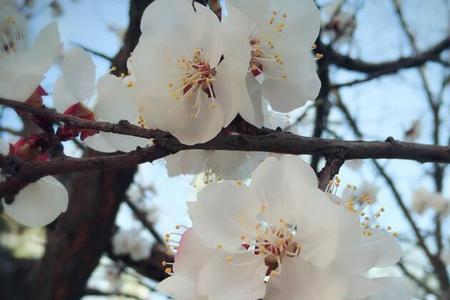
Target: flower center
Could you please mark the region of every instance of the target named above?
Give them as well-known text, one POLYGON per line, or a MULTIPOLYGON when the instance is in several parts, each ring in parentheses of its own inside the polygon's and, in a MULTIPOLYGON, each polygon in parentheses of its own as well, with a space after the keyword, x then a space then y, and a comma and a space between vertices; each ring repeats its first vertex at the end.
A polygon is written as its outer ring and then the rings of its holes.
POLYGON ((23 51, 24 41, 24 34, 22 29, 19 25, 16 20, 13 16, 8 16, 0 22, 0 58, 5 55, 19 51, 23 51))
POLYGON ((274 51, 274 46, 271 41, 261 42, 258 38, 254 38, 250 40, 251 52, 250 71, 253 75, 256 78, 264 74, 265 77, 272 78, 281 79, 285 79, 288 77, 280 71, 280 74, 268 74, 267 70, 265 70, 265 65, 269 64, 273 64, 280 67, 285 63, 282 57, 274 51))
MULTIPOLYGON (((378 221, 385 211, 384 207, 379 208, 371 217, 365 212, 365 208, 373 203, 368 195, 364 194, 359 194, 356 187, 352 185, 347 185, 341 197, 337 196, 341 181, 337 176, 328 182, 326 190, 331 196, 331 200, 336 204, 341 206, 352 214, 355 214, 359 216, 362 229, 362 234, 365 236, 372 236, 374 229, 382 229, 378 221)), ((385 230, 392 233, 394 237, 398 236, 396 232, 392 232, 392 226, 386 226, 385 230)))
POLYGON ((268 21, 271 29, 260 34, 255 34, 249 41, 251 48, 251 55, 250 68, 249 72, 253 74, 254 77, 258 79, 262 75, 266 78, 279 79, 288 79, 283 67, 285 62, 283 57, 277 52, 274 45, 275 41, 279 38, 279 34, 286 28, 285 22, 287 18, 287 14, 281 14, 274 10, 268 21))
POLYGON ((200 97, 198 97, 198 93, 202 91, 206 93, 211 100, 209 107, 214 108, 215 95, 213 85, 214 79, 215 81, 216 70, 209 65, 204 56, 203 49, 197 48, 194 52, 192 58, 188 58, 184 57, 178 60, 178 65, 182 72, 181 79, 174 82, 170 82, 168 86, 170 91, 171 97, 177 100, 184 98, 192 99, 194 112, 192 116, 193 118, 197 117, 200 111, 200 97))
POLYGON ((299 256, 302 248, 299 242, 296 241, 297 227, 296 225, 289 224, 282 220, 278 220, 280 221, 275 225, 265 222, 260 222, 256 228, 256 238, 254 241, 250 241, 243 237, 240 238, 244 241, 242 245, 245 249, 252 251, 256 255, 263 255, 266 265, 269 267, 268 274, 275 270, 281 273, 281 262, 284 257, 295 257, 299 256))

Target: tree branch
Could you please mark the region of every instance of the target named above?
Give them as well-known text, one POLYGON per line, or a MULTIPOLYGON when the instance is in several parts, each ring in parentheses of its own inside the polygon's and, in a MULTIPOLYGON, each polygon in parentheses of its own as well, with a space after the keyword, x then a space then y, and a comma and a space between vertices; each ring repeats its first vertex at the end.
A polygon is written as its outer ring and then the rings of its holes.
MULTIPOLYGON (((425 238, 420 231, 420 230, 414 219, 406 206, 404 201, 392 178, 387 173, 377 160, 373 160, 372 162, 379 173, 385 180, 403 214, 410 226, 417 240, 417 244, 423 251, 433 268, 439 280, 446 280, 447 276, 446 266, 438 256, 432 253, 426 243, 425 238)), ((338 106, 348 122, 354 133, 358 137, 362 139, 363 135, 354 119, 343 102, 341 100, 339 94, 337 94, 338 106)))
POLYGON ((114 124, 106 122, 96 121, 91 121, 73 116, 61 114, 45 107, 37 108, 25 103, 0 98, 0 105, 8 106, 16 110, 29 113, 33 115, 44 119, 50 122, 59 122, 80 129, 89 129, 106 132, 128 135, 145 138, 154 138, 167 135, 168 134, 158 130, 145 129, 141 127, 133 125, 128 122, 124 121, 118 124, 114 124))
MULTIPOLYGON (((70 201, 68 211, 59 218, 52 230, 47 230, 47 240, 45 254, 31 276, 33 296, 33 300, 48 300, 53 299, 76 300, 82 298, 88 279, 99 262, 100 257, 104 254, 110 242, 118 209, 128 187, 134 176, 135 169, 125 169, 119 171, 97 172, 86 173, 73 177, 69 182, 70 201)), ((152 0, 141 0, 139 1, 129 1, 129 24, 122 49, 114 58, 114 65, 118 74, 127 72, 126 65, 127 60, 138 41, 140 33, 140 22, 143 11, 152 0)), ((92 151, 86 151, 85 155, 93 154, 92 151)))
MULTIPOLYGON (((418 70, 427 102, 432 113, 433 119, 433 125, 432 132, 433 142, 436 146, 440 144, 441 128, 441 122, 440 113, 442 106, 440 102, 435 100, 429 82, 428 78, 423 67, 419 67, 418 70)), ((440 211, 435 213, 435 226, 434 237, 436 242, 437 248, 435 259, 440 261, 435 264, 440 268, 436 271, 441 288, 444 293, 450 289, 450 282, 449 275, 446 270, 444 262, 441 261, 440 256, 443 249, 442 224, 440 211)), ((397 14, 399 21, 404 32, 414 53, 419 53, 419 48, 416 39, 406 22, 402 9, 398 0, 392 0, 396 14, 397 14)), ((444 168, 437 163, 434 164, 433 176, 436 192, 441 193, 443 188, 444 168)))
POLYGON ((62 115, 47 109, 37 109, 25 104, 7 100, 0 100, 0 103, 38 115, 49 120, 62 122, 76 128, 89 129, 149 138, 154 138, 154 146, 124 154, 84 158, 57 158, 48 162, 36 161, 21 161, 20 159, 0 156, 0 166, 9 178, 0 184, 0 196, 13 196, 26 185, 44 176, 96 170, 126 169, 145 162, 151 162, 182 150, 198 149, 209 150, 258 151, 300 155, 298 154, 318 155, 331 159, 349 160, 354 159, 399 159, 414 160, 420 162, 433 162, 450 163, 450 147, 443 146, 401 142, 389 138, 384 142, 347 141, 304 137, 289 133, 264 128, 260 129, 252 128, 251 133, 230 134, 230 129, 225 129, 215 138, 207 143, 190 146, 181 144, 178 140, 169 134, 158 130, 147 129, 132 125, 125 121, 114 124, 103 122, 90 121, 71 116, 62 115))
POLYGON ((129 207, 132 211, 133 213, 136 217, 142 224, 151 234, 159 244, 164 244, 164 241, 160 234, 155 229, 153 224, 147 220, 145 213, 141 212, 137 206, 129 199, 126 196, 124 200, 129 207))
POLYGON ((318 175, 319 181, 319 188, 324 191, 325 191, 330 181, 338 174, 340 169, 344 163, 344 161, 340 159, 327 159, 326 164, 319 173, 318 175))
POLYGON ((386 62, 376 63, 365 62, 365 61, 359 59, 355 59, 341 54, 337 52, 329 45, 325 46, 321 49, 320 49, 331 63, 345 69, 353 71, 371 74, 373 78, 383 75, 392 74, 397 72, 402 69, 417 67, 422 65, 430 61, 438 60, 442 52, 450 49, 450 35, 440 42, 423 52, 411 57, 403 57, 396 60, 386 62), (374 76, 375 73, 378 76, 374 76))

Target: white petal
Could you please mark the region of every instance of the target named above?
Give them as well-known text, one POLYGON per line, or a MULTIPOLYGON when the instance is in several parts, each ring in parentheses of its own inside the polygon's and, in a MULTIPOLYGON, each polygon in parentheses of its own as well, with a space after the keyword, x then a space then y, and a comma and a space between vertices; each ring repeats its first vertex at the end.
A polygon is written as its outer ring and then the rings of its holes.
POLYGON ((154 89, 145 82, 136 81, 131 91, 133 95, 133 99, 141 117, 143 118, 146 123, 146 127, 149 128, 159 129, 167 132, 167 123, 171 121, 167 119, 167 115, 168 111, 171 106, 173 99, 168 99, 158 95, 153 94, 154 89))
MULTIPOLYGON (((176 57, 172 57, 175 63, 179 58, 186 57, 191 57, 195 49, 200 48, 204 49, 204 55, 213 68, 216 66, 222 54, 222 45, 220 31, 220 22, 213 12, 208 9, 204 6, 199 4, 195 4, 196 12, 191 2, 187 0, 169 0, 167 1, 156 1, 147 7, 144 13, 141 24, 141 29, 143 33, 143 39, 149 38, 154 40, 157 47, 149 51, 157 55, 159 61, 166 54, 171 57, 175 53, 185 55, 176 55, 176 57), (173 48, 173 40, 165 38, 168 36, 173 36, 178 46, 173 48), (166 22, 169 15, 172 22, 166 22), (163 23, 167 25, 162 27, 159 25, 163 23)), ((146 56, 150 56, 149 52, 146 56)))
POLYGON ((250 187, 255 194, 258 195, 258 199, 267 205, 267 212, 270 213, 271 223, 276 224, 281 219, 289 223, 296 219, 305 203, 309 199, 305 199, 309 192, 317 190, 318 183, 316 175, 310 166, 300 158, 290 155, 283 155, 281 158, 269 157, 256 169, 252 176, 252 182, 250 187))
POLYGON ((364 300, 409 300, 413 298, 413 291, 407 280, 402 278, 390 277, 386 277, 382 278, 377 278, 372 280, 379 284, 382 291, 377 295, 375 295, 364 300))
POLYGON ((157 96, 162 97, 165 102, 174 101, 169 84, 181 79, 184 73, 179 66, 178 60, 185 57, 192 58, 194 50, 202 45, 196 45, 189 37, 192 32, 186 32, 183 36, 179 32, 175 33, 164 27, 149 36, 143 35, 141 36, 138 44, 134 50, 130 62, 132 73, 135 78, 135 89, 141 89, 140 93, 146 96, 142 101, 145 103, 151 101, 157 96), (167 36, 174 36, 182 47, 174 47, 172 39, 167 39, 167 36), (158 77, 153 75, 158 73, 158 77))
POLYGON ((282 2, 276 1, 272 1, 272 10, 277 10, 279 15, 286 13, 285 28, 278 38, 276 46, 281 49, 293 52, 307 50, 309 49, 315 41, 319 33, 320 27, 320 14, 318 9, 313 0, 290 0, 282 2))
POLYGON ((30 72, 43 75, 50 67, 55 61, 59 54, 61 50, 61 44, 59 31, 57 22, 52 22, 42 29, 35 41, 32 47, 28 52, 27 55, 29 59, 29 68, 30 72))
POLYGON ((31 96, 36 89, 43 78, 42 74, 26 74, 14 72, 0 70, 0 98, 24 102, 31 96))
POLYGON ((204 299, 198 296, 196 284, 200 270, 205 262, 213 255, 213 251, 205 247, 197 235, 192 229, 188 229, 182 236, 175 258, 175 262, 173 267, 174 275, 163 281, 158 286, 159 290, 177 299, 189 299, 187 300, 204 299))
POLYGON ((236 251, 241 247, 242 241, 241 237, 244 236, 250 238, 256 234, 256 225, 259 223, 256 217, 260 208, 257 201, 248 188, 244 185, 238 185, 236 182, 226 181, 224 182, 211 184, 202 189, 198 194, 198 202, 189 202, 189 214, 193 223, 193 227, 205 244, 211 248, 220 248, 231 251, 236 251))
POLYGON ((62 113, 71 106, 78 102, 68 89, 66 86, 63 76, 56 81, 54 88, 53 97, 54 106, 57 111, 61 113, 62 113))
POLYGON ((67 191, 63 185, 53 177, 47 176, 34 183, 32 183, 19 192, 14 201, 11 205, 4 204, 5 212, 19 223, 31 227, 39 227, 44 226, 54 221, 61 213, 66 211, 68 204, 68 195, 67 191))
POLYGON ((219 134, 222 128, 224 117, 220 103, 216 101, 215 106, 210 108, 209 104, 210 100, 205 93, 199 91, 198 96, 202 98, 198 100, 200 107, 200 111, 197 117, 192 116, 196 113, 197 108, 194 107, 194 99, 188 99, 176 104, 169 109, 168 118, 167 130, 177 138, 182 143, 189 145, 204 143, 212 139, 219 134))
MULTIPOLYGON (((356 244, 351 243, 349 240, 341 242, 348 245, 342 249, 342 260, 339 262, 342 264, 342 268, 355 273, 359 273, 367 271, 372 268, 379 267, 379 268, 391 266, 397 263, 402 255, 402 251, 399 244, 390 233, 380 230, 372 230, 371 236, 364 236, 360 233, 360 241, 356 244)), ((356 227, 352 229, 355 231, 356 227)))
POLYGON ((66 87, 77 101, 80 102, 87 99, 92 96, 95 90, 95 66, 89 54, 83 49, 77 47, 70 50, 66 55, 61 65, 64 79, 66 87))
POLYGON ((100 78, 97 84, 98 99, 95 105, 95 109, 94 111, 97 119, 116 123, 122 120, 126 120, 133 124, 137 124, 138 116, 138 110, 132 100, 131 88, 128 88, 120 78, 110 74, 106 74, 100 78))
POLYGON ((259 299, 264 296, 266 289, 266 285, 264 281, 267 270, 263 258, 250 253, 242 254, 237 254, 230 256, 226 254, 219 254, 208 260, 200 273, 198 281, 198 288, 199 294, 207 296, 213 299, 236 299, 240 300, 251 299, 259 299), (233 260, 229 261, 230 257, 233 260))
POLYGON ((235 73, 232 73, 227 63, 224 60, 217 68, 217 73, 215 77, 214 87, 214 92, 217 99, 220 103, 222 108, 224 117, 223 126, 224 127, 228 126, 237 115, 239 111, 242 101, 248 101, 244 98, 248 96, 244 80, 245 77, 235 73))
POLYGON ((313 0, 298 0, 276 1, 269 0, 253 1, 230 0, 229 3, 237 8, 247 16, 257 29, 256 32, 261 36, 277 42, 275 45, 283 49, 289 49, 289 51, 302 51, 310 48, 317 37, 320 29, 320 15, 318 9, 313 0), (282 23, 284 24, 283 32, 279 32, 277 26, 282 23), (269 20, 273 17, 274 10, 277 14, 273 22, 269 24, 269 20))
POLYGON ((197 295, 196 290, 196 283, 194 279, 190 277, 176 274, 175 274, 168 278, 167 278, 158 284, 158 290, 171 297, 175 299, 192 300, 201 300, 202 298, 197 295))
POLYGON ((207 159, 207 151, 201 150, 188 150, 186 151, 181 151, 173 155, 166 157, 167 164, 166 165, 168 172, 169 176, 175 176, 189 174, 198 174, 205 171, 207 159))
POLYGON ((350 284, 349 284, 345 300, 358 300, 365 299, 369 296, 372 296, 380 292, 380 285, 373 281, 363 276, 357 275, 349 279, 350 284))
POLYGON ((215 175, 221 179, 230 180, 243 180, 249 178, 250 175, 259 164, 266 156, 264 153, 236 151, 227 151, 217 150, 210 152, 207 164, 207 168, 212 170, 215 175))
POLYGON ((201 38, 200 40, 208 62, 211 67, 216 67, 221 59, 223 54, 223 47, 224 42, 220 34, 222 24, 216 15, 207 7, 199 3, 193 2, 196 10, 197 15, 195 21, 198 27, 202 29, 201 32, 201 38))
POLYGON ((228 15, 223 18, 222 25, 221 27, 224 41, 223 48, 224 61, 228 64, 233 72, 240 74, 247 74, 251 57, 250 37, 251 29, 251 25, 248 19, 237 9, 229 4, 228 9, 228 15))
POLYGON ((229 124, 235 116, 237 111, 247 120, 252 123, 255 123, 255 112, 247 88, 246 81, 251 55, 251 51, 249 39, 250 37, 250 24, 242 13, 230 5, 228 16, 224 17, 221 28, 223 37, 223 51, 224 59, 218 67, 218 74, 216 78, 215 90, 218 95, 225 94, 221 91, 227 91, 229 94, 218 98, 223 100, 223 106, 225 111, 230 111, 226 106, 233 102, 233 115, 225 113, 225 127, 229 124), (226 85, 221 81, 227 81, 226 85), (220 74, 225 72, 226 75, 220 74))
POLYGON ((238 113, 248 122, 259 128, 263 126, 264 122, 263 108, 262 103, 262 93, 260 84, 256 80, 252 75, 248 75, 246 79, 247 93, 248 91, 251 102, 246 101, 242 101, 241 108, 238 113))
MULTIPOLYGON (((94 112, 96 119, 116 123, 122 120, 126 120, 133 124, 137 125, 138 115, 138 109, 132 98, 133 96, 130 90, 121 79, 109 74, 107 74, 100 78, 97 85, 98 93, 98 99, 95 106, 94 112)), ((148 139, 109 133, 102 133, 103 136, 108 143, 115 148, 123 152, 129 152, 134 150, 138 147, 146 147, 149 143, 148 139)))
MULTIPOLYGON (((232 6, 238 9, 248 17, 250 21, 259 25, 268 21, 270 16, 272 12, 269 5, 272 0, 247 1, 237 0, 228 0, 226 4, 230 4, 226 7, 229 8, 232 6)), ((233 10, 230 12, 234 12, 233 10)))
POLYGON ((133 151, 140 147, 140 148, 144 148, 152 145, 152 140, 143 138, 136 137, 132 136, 122 135, 106 132, 101 132, 100 135, 102 135, 105 140, 113 147, 119 151, 126 153, 133 151))
POLYGON ((35 41, 34 45, 30 49, 9 54, 0 58, 0 97, 23 102, 27 100, 33 93, 39 85, 48 69, 55 60, 60 49, 59 32, 55 21, 42 29, 35 41))
POLYGON ((184 232, 180 241, 179 246, 177 252, 175 256, 175 261, 173 269, 176 274, 180 274, 192 277, 193 276, 196 280, 201 268, 205 262, 208 258, 213 256, 214 250, 209 249, 205 246, 195 230, 189 229, 184 232))
POLYGON ((113 153, 118 151, 117 149, 113 147, 105 137, 104 133, 100 133, 86 138, 83 142, 84 144, 90 148, 100 152, 107 153, 113 153))
POLYGON ((193 22, 196 15, 192 5, 192 2, 188 0, 167 0, 165 1, 153 1, 146 9, 142 17, 141 24, 141 30, 143 34, 150 34, 159 29, 163 23, 170 27, 170 26, 182 28, 183 23, 192 20, 193 22), (171 21, 167 23, 167 17, 171 15, 171 21))
POLYGON ((345 239, 345 235, 340 237, 339 232, 339 212, 343 209, 332 203, 328 198, 326 194, 317 189, 314 193, 305 191, 304 195, 296 197, 305 198, 303 208, 298 216, 298 219, 292 223, 298 225, 298 240, 302 246, 302 250, 301 255, 303 259, 311 263, 321 269, 325 269, 336 259, 339 243, 341 239, 345 239))
POLYGON ((329 270, 321 270, 306 262, 298 257, 290 259, 283 264, 283 268, 280 275, 272 277, 269 281, 268 286, 267 293, 264 300, 322 300, 326 299, 343 300, 347 289, 346 278, 339 276, 341 274, 335 274, 329 270))
POLYGON ((309 52, 300 52, 296 54, 284 55, 285 62, 283 66, 275 66, 264 63, 264 72, 271 74, 277 74, 280 72, 279 68, 284 66, 287 75, 286 79, 282 79, 266 78, 262 85, 262 96, 268 100, 274 110, 282 112, 289 112, 304 105, 307 100, 314 100, 320 91, 321 83, 316 71, 316 64, 312 56, 309 52))

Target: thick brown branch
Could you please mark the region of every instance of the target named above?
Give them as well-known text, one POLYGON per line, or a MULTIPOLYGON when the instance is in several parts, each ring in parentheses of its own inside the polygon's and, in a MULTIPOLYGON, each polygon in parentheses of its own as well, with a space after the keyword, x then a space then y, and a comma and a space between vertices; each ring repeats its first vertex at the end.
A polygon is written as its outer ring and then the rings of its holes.
MULTIPOLYGON (((351 159, 399 159, 414 160, 420 162, 431 162, 450 163, 450 147, 400 142, 390 138, 383 142, 347 141, 304 137, 280 131, 253 128, 248 134, 229 134, 230 130, 225 130, 212 140, 204 144, 188 146, 182 144, 170 134, 157 130, 141 128, 124 121, 114 124, 103 122, 90 121, 71 116, 60 114, 45 108, 35 108, 26 104, 9 100, 0 99, 0 103, 35 115, 50 121, 61 122, 76 128, 90 129, 127 135, 155 139, 155 146, 144 149, 138 149, 132 153, 79 159, 73 158, 58 158, 48 162, 24 162, 6 157, 1 157, 0 166, 10 177, 7 181, 0 183, 0 196, 13 196, 28 184, 44 176, 96 170, 119 169, 126 169, 145 162, 151 162, 182 150, 196 149, 211 150, 258 151, 298 155, 303 154, 322 156, 328 159, 338 159, 343 161, 351 159)), ((244 126, 237 126, 234 131, 238 130, 244 126)))
MULTIPOLYGON (((192 146, 187 146, 180 143, 174 137, 167 133, 159 130, 141 128, 124 121, 114 124, 106 122, 91 121, 57 113, 47 109, 37 109, 26 104, 9 100, 0 99, 0 104, 29 112, 52 121, 58 121, 80 129, 88 129, 146 138, 154 138, 157 147, 133 152, 129 154, 81 159, 67 158, 50 162, 56 167, 51 175, 70 172, 76 172, 95 169, 116 169, 154 160, 179 151, 191 149, 220 150, 262 151, 289 154, 298 154, 321 155, 328 158, 351 159, 365 159, 369 158, 378 159, 398 159, 415 160, 419 162, 431 162, 450 163, 450 147, 401 142, 389 137, 385 142, 346 141, 304 137, 280 131, 263 128, 254 130, 249 134, 227 134, 228 130, 225 130, 212 140, 206 143, 192 146)), ((40 167, 44 167, 48 164, 44 162, 34 162, 27 165, 36 164, 40 167)))
MULTIPOLYGON (((401 142, 388 138, 386 142, 342 141, 338 140, 302 137, 292 134, 273 131, 273 133, 264 135, 232 135, 220 134, 208 143, 191 146, 187 146, 180 143, 173 137, 168 137, 160 140, 156 146, 138 150, 125 154, 83 158, 65 158, 52 160, 48 162, 41 161, 23 162, 19 163, 17 173, 23 176, 37 176, 54 175, 95 170, 119 169, 128 168, 146 162, 150 162, 182 150, 200 149, 207 150, 256 151, 260 151, 298 155, 303 154, 309 155, 316 154, 329 158, 335 158, 344 160, 357 159, 400 159, 413 160, 421 162, 435 162, 450 163, 450 147, 401 142)), ((3 156, 0 163, 5 163, 10 158, 3 156)))
MULTIPOLYGON (((113 231, 115 218, 120 204, 130 183, 133 179, 135 169, 126 169, 118 171, 96 172, 86 173, 75 176, 69 181, 70 201, 67 213, 60 217, 52 230, 48 230, 47 240, 45 253, 31 278, 33 285, 31 289, 33 292, 32 299, 37 300, 77 300, 82 298, 88 279, 99 262, 101 256, 108 247, 113 231)), ((129 1, 129 25, 125 35, 123 47, 114 59, 113 65, 117 67, 116 74, 127 73, 126 63, 138 40, 140 33, 140 24, 142 13, 152 0, 141 0, 137 1, 129 1)))
POLYGON ((33 115, 44 119, 50 122, 58 122, 81 129, 89 129, 106 132, 129 135, 146 138, 154 138, 166 135, 167 134, 158 130, 145 129, 131 124, 125 121, 121 122, 118 124, 114 124, 106 122, 95 121, 91 121, 73 116, 61 114, 44 107, 40 108, 37 108, 27 104, 11 100, 1 99, 0 97, 0 105, 2 105, 10 107, 20 111, 27 112, 33 115))
POLYGON ((229 135, 222 133, 208 143, 191 146, 182 145, 176 138, 167 135, 157 140, 155 146, 141 149, 125 154, 83 158, 58 158, 48 162, 38 161, 22 161, 16 158, 0 156, 0 166, 7 166, 12 176, 4 182, 0 183, 0 196, 13 195, 30 182, 44 176, 96 170, 121 169, 129 168, 145 162, 151 162, 182 150, 197 149, 210 150, 259 151, 300 155, 301 154, 320 155, 330 159, 348 160, 353 159, 379 159, 383 158, 396 159, 407 159, 422 162, 435 162, 450 163, 450 147, 428 145, 402 142, 389 138, 384 142, 344 141, 338 140, 303 137, 288 133, 264 129, 264 134, 258 135, 229 135))

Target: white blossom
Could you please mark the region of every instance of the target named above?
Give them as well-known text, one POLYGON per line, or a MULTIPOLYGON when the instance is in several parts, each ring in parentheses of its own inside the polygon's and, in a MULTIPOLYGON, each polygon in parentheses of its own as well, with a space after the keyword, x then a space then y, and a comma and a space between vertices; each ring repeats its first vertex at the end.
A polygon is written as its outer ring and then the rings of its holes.
POLYGON ((168 295, 176 299, 191 300, 206 300, 209 298, 199 295, 197 291, 196 284, 201 269, 205 260, 212 256, 214 251, 205 247, 197 235, 191 230, 187 230, 183 235, 179 243, 179 249, 175 257, 175 261, 173 265, 168 264, 165 262, 162 264, 168 266, 166 272, 173 275, 164 280, 158 285, 158 289, 168 295))
MULTIPOLYGON (((319 33, 320 25, 319 11, 312 0, 291 0, 287 1, 267 0, 228 0, 228 16, 224 18, 224 29, 227 42, 224 46, 224 57, 237 61, 243 56, 242 47, 236 47, 235 43, 248 44, 251 49, 251 57, 248 62, 249 68, 249 75, 247 79, 247 84, 255 109, 258 113, 261 105, 261 97, 267 99, 274 110, 282 112, 289 112, 304 105, 307 100, 314 100, 318 94, 321 84, 316 72, 316 62, 311 52, 312 46, 319 33)), ((244 110, 240 113, 247 121, 256 125, 260 125, 254 114, 244 110)))
POLYGON ((374 184, 370 183, 366 181, 362 181, 364 182, 360 185, 358 190, 360 194, 367 198, 371 203, 373 203, 377 201, 377 195, 379 191, 379 187, 374 184))
POLYGON ((130 241, 133 236, 139 234, 139 232, 135 230, 119 230, 119 231, 115 233, 112 239, 113 252, 114 254, 119 256, 128 254, 130 246, 129 246, 131 241, 130 241))
POLYGON ((412 199, 412 207, 415 212, 419 214, 421 214, 429 207, 430 193, 429 191, 423 188, 418 188, 414 193, 412 199))
POLYGON ((118 256, 129 255, 132 260, 136 261, 140 261, 146 259, 150 256, 152 244, 149 240, 142 236, 141 232, 137 229, 128 229, 126 230, 120 230, 114 235, 112 239, 113 253, 118 256))
POLYGON ((209 141, 233 120, 239 111, 245 109, 252 111, 253 107, 245 85, 245 78, 247 73, 250 50, 248 43, 242 45, 227 40, 239 49, 243 59, 222 58, 224 45, 222 35, 223 27, 216 15, 203 5, 187 0, 156 0, 144 12, 141 25, 142 35, 130 61, 130 68, 135 80, 135 89, 144 118, 156 128, 170 132, 183 143, 188 145, 209 141))
POLYGON ((130 240, 129 248, 129 254, 132 260, 137 261, 145 260, 146 259, 150 257, 152 243, 147 239, 143 238, 134 238, 130 240))
POLYGON ((143 212, 141 213, 145 214, 145 219, 150 223, 154 223, 157 221, 158 215, 158 211, 157 207, 153 204, 148 203, 148 201, 138 201, 140 202, 136 202, 136 205, 140 212, 143 212))
MULTIPOLYGON (((126 120, 132 123, 138 123, 139 119, 139 114, 133 100, 133 94, 125 81, 110 74, 103 75, 96 85, 95 78, 95 66, 91 58, 87 52, 80 48, 73 48, 67 53, 61 66, 63 74, 56 83, 53 97, 56 110, 60 112, 73 115, 90 120, 94 120, 107 121, 116 123, 122 120, 126 120)), ((146 139, 103 132, 97 133, 88 131, 84 136, 82 131, 82 139, 86 138, 86 144, 90 147, 98 151, 105 152, 113 152, 118 151, 128 152, 134 150, 138 146, 144 147, 150 143, 146 139)))
MULTIPOLYGON (((375 227, 371 219, 359 221, 362 207, 357 206, 355 196, 349 203, 333 194, 320 191, 315 173, 304 161, 292 156, 282 156, 281 158, 269 157, 255 170, 249 188, 239 182, 226 181, 209 185, 198 194, 198 201, 189 203, 189 212, 193 225, 192 230, 213 255, 201 256, 202 264, 196 262, 196 269, 200 268, 198 275, 188 275, 190 284, 194 281, 197 294, 211 300, 221 294, 233 299, 256 299, 263 298, 269 300, 310 299, 370 299, 385 292, 384 279, 372 280, 362 275, 372 268, 392 266, 401 256, 401 249, 391 234, 375 227)), ((178 249, 177 256, 182 254, 186 246, 178 249)), ((404 294, 400 299, 409 300, 408 295, 404 294)), ((174 268, 174 277, 179 272, 174 268)), ((398 292, 410 293, 402 289, 398 292)))
POLYGON ((432 209, 438 213, 445 214, 449 212, 450 200, 446 199, 441 193, 432 192, 422 187, 414 192, 412 199, 412 205, 413 209, 416 213, 421 214, 428 209, 432 209))
MULTIPOLYGON (((4 208, 4 212, 11 217, 17 222, 26 226, 33 227, 42 227, 54 221, 59 215, 67 210, 69 200, 67 191, 63 185, 52 176, 46 176, 33 183, 31 183, 24 188, 15 196, 12 204, 7 204, 3 199, 1 200, 4 208)), ((7 146, 4 142, 0 140, 0 152, 4 155, 8 154, 7 146)), ((0 174, 0 181, 4 181, 6 179, 0 174)))
POLYGON ((14 6, 7 2, 2 2, 0 6, 0 97, 3 98, 24 102, 29 99, 39 86, 45 74, 55 60, 60 50, 60 38, 56 21, 43 28, 35 40, 32 46, 28 47, 26 40, 26 21, 24 16, 20 14, 14 6))
POLYGON ((145 217, 147 221, 148 222, 152 224, 156 223, 158 219, 158 209, 155 207, 151 207, 153 208, 149 208, 146 212, 146 217, 145 217))
POLYGON ((132 183, 129 187, 126 193, 126 196, 133 202, 137 202, 141 200, 143 196, 143 192, 141 188, 138 184, 134 183, 132 183))
POLYGON ((267 153, 259 152, 229 151, 213 150, 215 151, 195 150, 185 150, 166 158, 167 162, 167 168, 169 176, 173 176, 189 174, 195 175, 204 172, 208 173, 209 172, 213 175, 215 179, 245 179, 249 177, 251 173, 268 155, 267 153))
POLYGON ((432 193, 432 196, 430 200, 430 207, 435 210, 435 212, 442 214, 448 214, 449 212, 449 210, 450 200, 445 198, 441 193, 434 192, 436 193, 432 193))
POLYGON ((253 263, 245 263, 241 265, 224 264, 220 270, 220 272, 216 272, 210 283, 216 286, 221 286, 215 293, 206 293, 205 287, 199 286, 198 282, 200 277, 204 276, 205 261, 209 261, 226 260, 227 255, 221 253, 217 255, 216 251, 205 246, 194 230, 189 229, 184 232, 177 247, 178 250, 175 256, 175 262, 172 267, 167 267, 166 272, 173 275, 162 282, 157 287, 163 292, 177 299, 190 300, 203 300, 212 299, 223 300, 230 299, 243 300, 258 299, 262 298, 265 292, 265 284, 259 281, 265 276, 265 268, 261 268, 253 263), (230 268, 244 276, 229 277, 227 274, 230 268), (249 284, 241 281, 243 277, 250 277, 255 275, 249 284), (255 287, 255 282, 259 282, 255 287))

